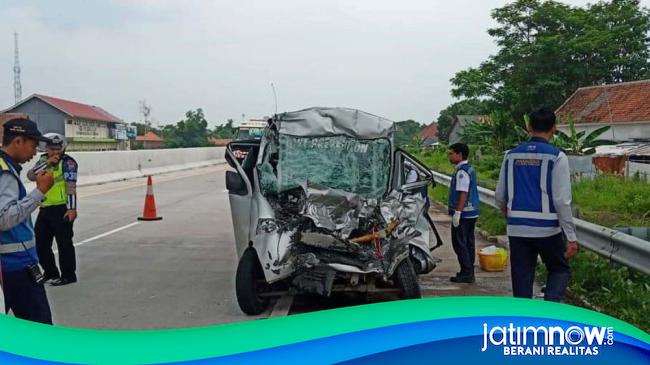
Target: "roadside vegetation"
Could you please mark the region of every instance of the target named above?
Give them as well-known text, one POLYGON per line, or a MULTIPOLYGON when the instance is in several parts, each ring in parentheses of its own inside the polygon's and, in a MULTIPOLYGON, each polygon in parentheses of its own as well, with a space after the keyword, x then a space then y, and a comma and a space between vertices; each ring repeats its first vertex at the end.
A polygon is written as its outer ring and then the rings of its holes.
MULTIPOLYGON (((619 176, 601 175, 591 179, 585 179, 573 185, 573 205, 577 208, 580 218, 594 223, 612 228, 623 227, 650 227, 650 184, 638 179, 626 179, 619 176)), ((502 160, 502 152, 498 155, 488 155, 481 153, 482 149, 476 146, 470 146, 470 160, 476 170, 480 186, 493 190, 495 189, 502 160)), ((434 150, 418 151, 412 151, 418 158, 433 170, 450 175, 453 171, 453 167, 447 160, 447 152, 444 147, 434 150)), ((499 225, 490 224, 491 228, 499 225)), ((496 235, 500 232, 491 232, 496 235)))
MULTIPOLYGON (((578 87, 650 79, 650 11, 637 0, 604 0, 578 7, 555 1, 531 0, 516 0, 492 11, 495 26, 487 31, 497 45, 497 51, 476 66, 457 72, 451 80, 453 96, 460 99, 441 111, 437 119, 440 143, 447 143, 452 126, 457 117, 463 115, 481 116, 480 121, 466 125, 460 138, 471 146, 470 160, 477 170, 479 186, 495 190, 504 151, 526 139, 527 113, 543 106, 555 111, 578 87), (634 24, 629 27, 607 26, 602 24, 634 24), (620 52, 621 46, 627 51, 623 56, 620 52)), ((650 276, 625 268, 583 249, 572 261, 572 277, 570 292, 575 304, 590 307, 630 323, 650 333, 650 276)), ((609 227, 650 226, 650 183, 614 176, 598 176, 573 184, 573 203, 582 219, 609 227)), ((571 119, 558 121, 570 124, 567 133, 558 132, 553 142, 567 154, 588 155, 599 145, 609 143, 598 138, 609 128, 605 127, 588 134, 576 130, 571 119)), ((443 146, 437 150, 423 150, 415 140, 407 143, 414 155, 433 170, 451 175, 453 168, 447 160, 447 149, 443 146)), ((504 235, 506 231, 505 219, 497 209, 483 205, 477 225, 490 235, 504 235)), ((439 185, 429 191, 432 199, 446 207, 447 188, 439 185)), ((544 273, 539 271, 539 280, 543 284, 544 273)))
MULTIPOLYGON (((650 333, 650 276, 635 271, 614 263, 589 251, 583 249, 578 255, 571 260, 572 278, 569 288, 571 303, 599 311, 632 324, 650 333)), ((610 227, 633 226, 650 226, 650 184, 636 180, 625 181, 622 177, 600 176, 592 180, 585 180, 573 185, 574 204, 579 207, 582 219, 610 227)), ((490 235, 506 235, 506 222, 500 211, 481 203, 481 214, 476 225, 490 235)), ((480 185, 494 190, 500 166, 500 159, 486 157, 487 162, 472 161, 478 171, 480 185)), ((445 149, 420 152, 414 151, 415 155, 429 167, 436 171, 448 174, 452 174, 453 168, 447 161, 445 149)), ((447 203, 448 188, 438 183, 429 193, 431 199, 445 207, 447 203)), ((540 285, 544 285, 546 274, 543 265, 539 265, 537 278, 540 285)), ((477 154, 471 153, 475 159, 477 154)))

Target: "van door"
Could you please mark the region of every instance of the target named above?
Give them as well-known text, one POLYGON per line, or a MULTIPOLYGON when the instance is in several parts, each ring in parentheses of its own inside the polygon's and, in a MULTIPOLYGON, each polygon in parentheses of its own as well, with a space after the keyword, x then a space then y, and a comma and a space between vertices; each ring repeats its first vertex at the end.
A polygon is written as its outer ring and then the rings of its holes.
POLYGON ((250 171, 246 171, 246 165, 250 164, 249 161, 255 158, 259 149, 259 143, 241 142, 231 142, 226 148, 225 157, 226 161, 235 171, 230 170, 226 172, 226 188, 228 191, 233 228, 237 249, 238 256, 241 256, 249 244, 249 238, 251 223, 252 196, 253 192, 252 183, 252 165, 250 171))
MULTIPOLYGON (((428 200, 428 185, 435 186, 433 175, 429 169, 421 162, 407 152, 398 148, 394 155, 394 159, 392 185, 392 189, 408 192, 414 194, 423 193, 428 200), (408 174, 409 170, 414 170, 417 174, 417 181, 413 182, 407 181, 408 174)), ((423 219, 418 222, 418 227, 421 231, 423 235, 428 237, 428 232, 424 232, 425 227, 430 228, 435 238, 436 243, 433 247, 429 247, 428 238, 426 245, 422 244, 423 248, 428 247, 430 252, 443 245, 443 242, 434 224, 426 209, 423 213, 423 219)))

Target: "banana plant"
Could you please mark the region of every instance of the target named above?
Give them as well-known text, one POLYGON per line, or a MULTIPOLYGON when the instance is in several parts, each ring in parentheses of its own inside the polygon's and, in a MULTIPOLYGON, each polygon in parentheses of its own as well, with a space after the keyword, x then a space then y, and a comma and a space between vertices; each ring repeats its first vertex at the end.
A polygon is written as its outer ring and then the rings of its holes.
POLYGON ((612 126, 603 126, 593 131, 588 134, 584 131, 577 132, 573 118, 568 118, 569 134, 557 130, 553 142, 556 146, 568 154, 577 155, 587 155, 595 153, 598 146, 616 144, 616 142, 608 140, 598 139, 601 135, 609 130, 612 126))

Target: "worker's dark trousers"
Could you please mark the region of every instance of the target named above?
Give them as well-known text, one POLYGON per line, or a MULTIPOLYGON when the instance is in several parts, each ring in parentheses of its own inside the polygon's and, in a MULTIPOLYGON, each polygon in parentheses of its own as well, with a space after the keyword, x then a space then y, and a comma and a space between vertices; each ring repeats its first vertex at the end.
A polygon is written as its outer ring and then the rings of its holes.
POLYGON ((460 275, 469 276, 474 276, 475 250, 475 235, 474 233, 476 218, 461 218, 460 223, 458 227, 451 227, 452 245, 455 253, 456 253, 460 267, 460 275))
POLYGON ((31 321, 47 324, 52 324, 52 319, 51 312, 43 283, 37 285, 27 269, 8 272, 2 272, 2 287, 5 303, 5 314, 11 309, 15 317, 31 321))
POLYGON ((67 210, 66 205, 55 205, 57 206, 44 207, 40 209, 35 226, 35 236, 37 253, 46 278, 59 278, 59 270, 56 265, 52 247, 53 239, 56 239, 59 255, 60 277, 65 278, 76 279, 76 270, 75 249, 73 245, 73 224, 64 219, 64 215, 67 210))
POLYGON ((561 233, 553 236, 540 238, 518 237, 509 236, 512 286, 514 297, 533 298, 533 285, 538 254, 542 259, 548 272, 545 291, 544 300, 559 302, 563 300, 570 277, 570 268, 567 260, 564 256, 566 245, 561 233))

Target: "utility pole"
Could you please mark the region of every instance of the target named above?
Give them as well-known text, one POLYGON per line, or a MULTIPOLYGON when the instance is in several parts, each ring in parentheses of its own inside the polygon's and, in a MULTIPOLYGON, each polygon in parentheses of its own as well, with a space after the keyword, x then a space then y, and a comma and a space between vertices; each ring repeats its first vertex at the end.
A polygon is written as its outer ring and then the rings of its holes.
POLYGON ((275 113, 276 115, 278 111, 277 100, 277 95, 276 90, 274 85, 275 84, 271 82, 271 87, 273 92, 275 104, 275 113))
POLYGON ((140 111, 142 114, 144 118, 145 130, 145 134, 151 127, 151 122, 149 118, 151 111, 151 106, 147 104, 146 100, 142 99, 144 100, 140 100, 139 105, 140 103, 140 111))
POLYGON ((14 68, 13 67, 14 75, 14 89, 15 105, 22 99, 22 88, 21 84, 20 75, 21 71, 19 63, 19 54, 18 37, 18 33, 14 31, 14 42, 15 50, 14 48, 15 53, 14 68))

